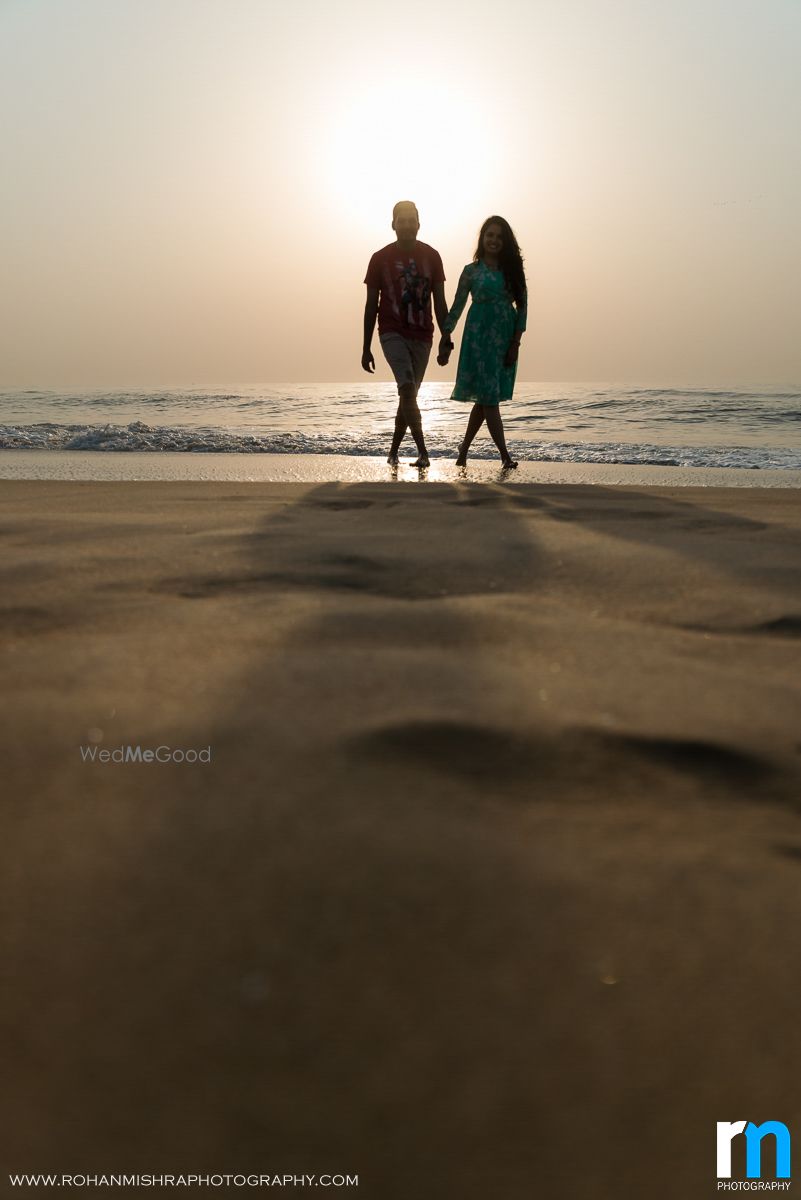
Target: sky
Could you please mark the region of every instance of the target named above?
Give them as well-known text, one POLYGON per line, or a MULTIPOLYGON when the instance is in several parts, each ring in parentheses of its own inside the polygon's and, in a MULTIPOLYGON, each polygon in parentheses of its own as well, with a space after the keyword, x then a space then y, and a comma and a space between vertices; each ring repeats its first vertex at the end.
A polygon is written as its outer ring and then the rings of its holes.
MULTIPOLYGON (((417 201, 422 238, 442 254, 449 302, 485 216, 498 212, 509 220, 524 251, 529 288, 529 326, 521 351, 518 379, 712 384, 801 384, 801 0, 476 0, 394 3, 354 0, 0 0, 0 386, 29 388, 190 386, 367 380, 360 368, 365 269, 371 253, 392 240, 391 207, 402 197, 417 201)), ((390 379, 374 339, 379 379, 390 379)), ((455 360, 437 379, 453 378, 455 360)))

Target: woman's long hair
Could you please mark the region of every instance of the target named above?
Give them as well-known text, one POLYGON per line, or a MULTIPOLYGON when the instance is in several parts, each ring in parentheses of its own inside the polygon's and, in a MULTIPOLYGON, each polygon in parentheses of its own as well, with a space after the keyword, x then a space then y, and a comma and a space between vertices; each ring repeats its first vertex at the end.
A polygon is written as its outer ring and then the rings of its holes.
POLYGON ((483 240, 485 232, 491 224, 497 224, 502 228, 503 246, 499 258, 499 264, 504 276, 506 287, 519 307, 526 299, 526 285, 523 258, 518 242, 510 225, 505 219, 497 215, 492 215, 485 220, 480 231, 474 261, 478 263, 483 257, 483 240))

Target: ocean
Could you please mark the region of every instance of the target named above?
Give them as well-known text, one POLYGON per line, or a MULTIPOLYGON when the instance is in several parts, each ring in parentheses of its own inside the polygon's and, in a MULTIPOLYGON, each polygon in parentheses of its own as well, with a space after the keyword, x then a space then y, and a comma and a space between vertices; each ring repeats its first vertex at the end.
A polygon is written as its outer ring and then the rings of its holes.
MULTIPOLYGON (((150 452, 383 456, 387 451, 394 421, 397 394, 393 383, 366 381, 360 384, 252 385, 223 388, 196 387, 134 391, 94 390, 0 391, 0 449, 38 451, 150 452)), ((509 449, 520 461, 801 470, 801 389, 795 386, 724 389, 636 387, 630 384, 518 384, 514 400, 502 407, 509 449)), ((431 459, 454 457, 470 406, 449 400, 450 383, 425 383, 419 399, 431 459)), ((473 443, 472 459, 494 459, 498 454, 484 430, 473 443)), ((402 450, 414 453, 408 435, 402 450)))

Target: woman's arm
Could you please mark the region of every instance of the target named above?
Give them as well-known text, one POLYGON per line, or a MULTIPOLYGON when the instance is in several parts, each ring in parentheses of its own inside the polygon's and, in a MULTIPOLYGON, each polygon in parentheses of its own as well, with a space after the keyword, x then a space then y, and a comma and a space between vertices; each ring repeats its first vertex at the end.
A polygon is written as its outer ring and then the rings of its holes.
POLYGON ((524 291, 522 302, 516 304, 516 308, 517 314, 515 328, 515 337, 519 345, 521 337, 527 326, 527 291, 524 291))
POLYGON ((460 277, 453 304, 443 324, 444 334, 450 334, 455 328, 461 316, 470 293, 471 277, 471 268, 468 264, 463 270, 460 277))
POLYGON ((527 292, 524 293, 522 302, 515 305, 516 309, 516 319, 514 332, 507 351, 504 362, 507 367, 513 366, 517 362, 520 343, 522 335, 526 328, 527 320, 527 292))

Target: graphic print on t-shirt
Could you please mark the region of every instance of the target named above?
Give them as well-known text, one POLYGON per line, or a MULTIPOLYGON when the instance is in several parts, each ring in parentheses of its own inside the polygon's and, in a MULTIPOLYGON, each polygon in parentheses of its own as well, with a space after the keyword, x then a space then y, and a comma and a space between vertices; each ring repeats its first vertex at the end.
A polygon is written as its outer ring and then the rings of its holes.
POLYGON ((406 265, 401 261, 397 262, 396 266, 399 270, 398 278, 400 283, 401 299, 404 320, 407 324, 422 326, 426 324, 427 309, 431 293, 430 280, 419 273, 415 259, 411 257, 406 265))
POLYGON ((412 253, 404 253, 395 242, 372 254, 364 281, 369 288, 378 290, 379 296, 378 319, 379 336, 395 332, 405 338, 432 343, 434 329, 432 309, 433 289, 445 279, 441 260, 437 251, 423 243, 416 243, 412 253))

